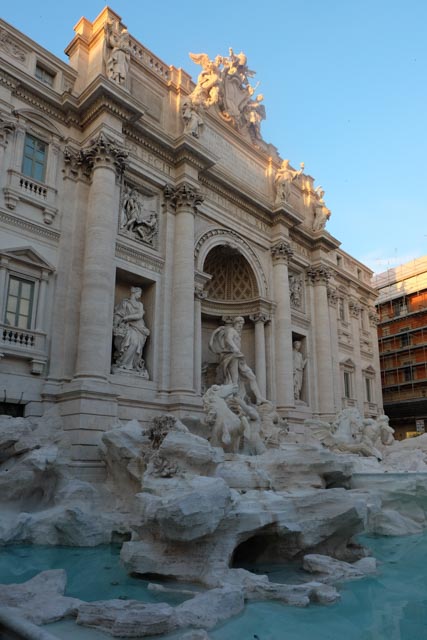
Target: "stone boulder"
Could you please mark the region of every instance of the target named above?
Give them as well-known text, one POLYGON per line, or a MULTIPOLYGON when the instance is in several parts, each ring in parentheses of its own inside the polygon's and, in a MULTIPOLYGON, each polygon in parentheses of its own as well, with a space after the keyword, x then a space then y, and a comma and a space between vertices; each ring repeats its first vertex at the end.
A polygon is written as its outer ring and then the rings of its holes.
POLYGON ((306 554, 303 560, 303 569, 308 572, 316 575, 316 580, 326 583, 332 583, 362 578, 367 575, 376 573, 377 568, 375 559, 370 557, 366 557, 359 560, 352 564, 345 562, 320 554, 306 554))
POLYGON ((41 572, 29 581, 21 584, 14 584, 0 585, 0 601, 3 606, 9 607, 24 618, 37 625, 48 624, 66 617, 76 617, 78 608, 83 602, 77 599, 64 596, 66 584, 66 572, 62 569, 41 572))

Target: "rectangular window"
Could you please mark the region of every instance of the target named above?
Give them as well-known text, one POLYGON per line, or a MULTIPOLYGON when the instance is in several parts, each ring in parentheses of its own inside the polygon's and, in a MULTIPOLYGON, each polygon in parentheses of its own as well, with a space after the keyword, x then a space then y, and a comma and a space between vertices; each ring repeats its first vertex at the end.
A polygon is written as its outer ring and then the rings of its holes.
POLYGON ((410 366, 406 366, 403 370, 404 377, 404 381, 410 381, 413 379, 412 372, 412 367, 410 366))
POLYGON ((410 342, 410 338, 409 334, 406 333, 401 336, 401 347, 408 346, 410 342))
POLYGON ((344 371, 344 397, 350 399, 351 397, 351 376, 350 372, 344 371))
POLYGON ((14 327, 25 329, 31 329, 31 324, 34 293, 34 283, 30 281, 25 280, 11 276, 9 280, 8 294, 6 304, 5 323, 14 327))
POLYGON ((51 87, 53 86, 54 82, 55 74, 49 71, 40 65, 38 63, 36 66, 35 75, 37 79, 38 79, 45 84, 51 87))
POLYGON ((26 134, 25 140, 23 161, 22 166, 22 173, 27 176, 39 181, 43 182, 45 178, 45 174, 47 154, 47 144, 40 140, 29 134, 26 134))

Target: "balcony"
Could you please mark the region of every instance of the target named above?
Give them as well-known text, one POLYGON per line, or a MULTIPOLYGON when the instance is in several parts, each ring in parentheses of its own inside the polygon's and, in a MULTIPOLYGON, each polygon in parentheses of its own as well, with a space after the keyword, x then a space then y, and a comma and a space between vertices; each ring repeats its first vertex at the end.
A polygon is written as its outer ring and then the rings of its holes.
POLYGON ((43 183, 38 182, 33 179, 13 170, 8 170, 8 184, 3 188, 4 192, 5 204, 9 209, 14 210, 19 201, 25 202, 42 210, 43 220, 46 224, 52 224, 58 210, 56 206, 57 194, 57 190, 43 183))
POLYGON ((30 360, 31 364, 31 372, 36 375, 40 375, 43 371, 47 361, 47 337, 45 333, 38 331, 20 329, 9 325, 0 324, 0 357, 15 357, 30 360))

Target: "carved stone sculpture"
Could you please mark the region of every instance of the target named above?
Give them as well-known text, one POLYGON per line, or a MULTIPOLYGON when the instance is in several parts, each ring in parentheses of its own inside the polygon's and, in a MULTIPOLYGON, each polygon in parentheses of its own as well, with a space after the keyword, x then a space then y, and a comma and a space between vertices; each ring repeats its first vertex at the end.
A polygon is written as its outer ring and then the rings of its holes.
POLYGON ((184 133, 190 134, 194 137, 198 138, 200 134, 203 124, 203 120, 196 109, 192 104, 190 100, 186 100, 182 105, 181 111, 182 117, 184 121, 184 133))
POLYGON ((316 202, 314 206, 314 216, 313 223, 312 227, 313 231, 318 231, 324 228, 331 215, 330 211, 325 205, 324 198, 324 191, 322 187, 318 186, 315 190, 316 198, 316 202))
POLYGON ((130 46, 129 35, 126 29, 123 29, 119 32, 109 25, 107 29, 107 45, 108 51, 106 65, 106 70, 108 78, 114 82, 122 86, 125 84, 129 69, 130 55, 130 46))
POLYGON ((121 232, 145 243, 150 245, 154 245, 158 229, 158 220, 155 208, 155 198, 145 197, 135 188, 125 183, 121 204, 120 228, 121 232))
POLYGON ((301 350, 302 342, 297 340, 293 342, 293 378, 294 396, 295 400, 300 400, 303 380, 304 369, 308 360, 302 356, 301 350))
POLYGON ((256 404, 261 404, 266 401, 261 395, 255 375, 250 367, 249 367, 241 350, 241 335, 244 323, 244 318, 239 316, 234 318, 233 323, 221 326, 213 332, 210 339, 209 346, 212 352, 219 355, 219 362, 217 371, 219 379, 226 384, 230 384, 239 385, 241 396, 245 397, 245 382, 254 396, 256 404))
POLYGON ((301 309, 302 305, 302 293, 303 289, 302 278, 295 275, 290 275, 289 278, 290 302, 292 307, 297 309, 301 309))
POLYGON ((114 356, 114 363, 112 369, 113 373, 121 371, 137 374, 144 378, 149 378, 148 373, 143 356, 143 352, 146 341, 150 333, 143 319, 145 313, 143 305, 140 300, 143 290, 139 287, 132 287, 130 291, 130 298, 124 298, 114 309, 113 331, 115 351, 114 356))
POLYGON ((216 447, 220 447, 229 452, 238 453, 241 439, 244 432, 244 425, 239 416, 231 410, 227 403, 227 399, 238 393, 238 386, 234 384, 227 384, 223 385, 213 385, 204 395, 202 399, 206 417, 205 421, 211 427, 211 434, 210 441, 212 446, 216 447))
POLYGON ((217 104, 220 115, 237 129, 242 131, 247 130, 253 142, 261 138, 260 125, 262 120, 266 117, 264 104, 260 104, 264 97, 260 94, 254 98, 255 88, 250 85, 249 78, 256 74, 248 68, 246 55, 242 52, 237 55, 229 48, 229 56, 217 56, 214 60, 210 60, 207 54, 203 53, 197 54, 189 53, 191 60, 202 67, 202 71, 199 75, 196 87, 190 96, 191 103, 195 107, 208 108, 217 104))
POLYGON ((297 171, 291 168, 289 161, 288 159, 283 160, 279 169, 277 170, 274 182, 276 190, 276 202, 288 202, 291 194, 291 184, 304 172, 304 163, 300 163, 300 169, 297 171))

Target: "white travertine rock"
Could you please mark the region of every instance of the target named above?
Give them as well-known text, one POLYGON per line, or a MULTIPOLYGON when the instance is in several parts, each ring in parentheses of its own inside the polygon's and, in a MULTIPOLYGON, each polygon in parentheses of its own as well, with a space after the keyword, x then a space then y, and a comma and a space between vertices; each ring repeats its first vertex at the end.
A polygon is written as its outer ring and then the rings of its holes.
POLYGON ((230 489, 221 478, 198 477, 166 479, 156 482, 157 486, 160 490, 160 495, 154 495, 146 493, 137 494, 137 498, 144 524, 143 528, 149 527, 153 535, 161 539, 175 541, 190 541, 213 533, 226 515, 231 506, 231 498, 230 489), (162 483, 164 487, 162 492, 162 483))
POLYGON ((206 439, 188 432, 171 431, 164 439, 159 449, 160 453, 170 460, 175 461, 181 470, 201 475, 213 475, 217 466, 224 460, 224 454, 223 450, 216 447, 212 447, 206 439))
POLYGON ((39 625, 54 622, 63 618, 76 616, 78 608, 82 601, 74 598, 64 596, 66 581, 66 572, 62 569, 41 572, 33 578, 23 584, 14 584, 0 585, 0 601, 2 605, 12 608, 29 621, 39 625))
POLYGON ((242 612, 244 608, 244 595, 241 589, 227 585, 223 587, 212 589, 206 592, 198 594, 190 600, 188 600, 176 607, 176 612, 178 623, 181 628, 190 627, 210 629, 229 618, 242 612))
POLYGON ((8 502, 23 503, 37 499, 41 502, 48 503, 51 499, 58 480, 58 465, 54 464, 58 461, 58 446, 51 444, 32 449, 22 456, 10 458, 0 465, 0 494, 2 502, 8 502))
POLYGON ((365 557, 352 564, 345 562, 320 554, 308 554, 304 556, 303 565, 304 570, 316 574, 316 579, 321 582, 330 583, 334 583, 340 581, 361 578, 365 576, 376 572, 376 562, 374 558, 365 557))
POLYGON ((115 424, 112 429, 102 434, 100 448, 101 456, 106 465, 108 476, 119 490, 133 492, 133 493, 141 489, 141 480, 146 467, 145 459, 142 454, 144 449, 150 446, 149 437, 147 431, 143 429, 137 420, 133 420, 128 422, 124 425, 120 423, 115 424))
POLYGON ((169 605, 164 603, 147 604, 134 600, 125 601, 116 599, 114 600, 82 603, 78 609, 77 624, 102 630, 119 637, 141 637, 168 633, 178 628, 176 610, 169 605))

